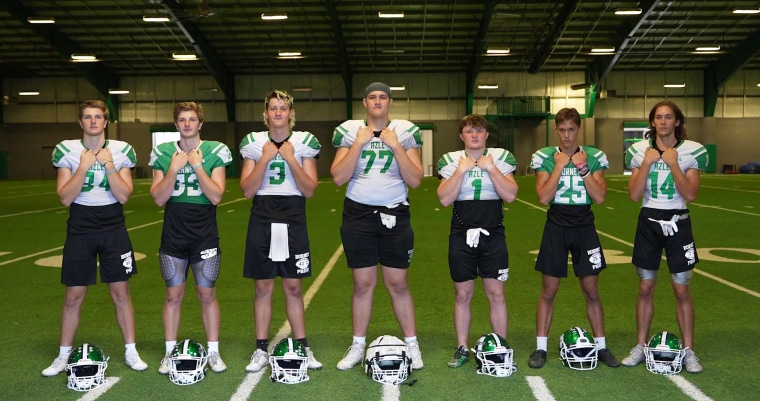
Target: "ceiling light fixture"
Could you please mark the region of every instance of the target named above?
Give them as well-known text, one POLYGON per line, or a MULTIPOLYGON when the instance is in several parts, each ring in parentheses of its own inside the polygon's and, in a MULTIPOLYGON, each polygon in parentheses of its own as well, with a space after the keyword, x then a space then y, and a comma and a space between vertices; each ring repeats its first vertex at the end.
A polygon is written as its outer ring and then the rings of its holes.
POLYGON ((507 55, 511 52, 509 48, 490 48, 486 50, 486 54, 492 56, 500 56, 507 55))
POLYGON ((675 84, 664 84, 663 87, 668 88, 682 88, 686 87, 686 84, 684 83, 679 83, 675 84))
POLYGON ((403 11, 398 11, 400 12, 378 12, 378 17, 381 18, 393 19, 400 18, 404 18, 404 15, 405 16, 403 11))
POLYGON ((382 48, 381 53, 388 54, 401 54, 405 53, 405 51, 404 49, 400 49, 395 48, 391 49, 383 49, 382 48))
POLYGON ((40 94, 40 92, 38 91, 22 91, 18 92, 18 95, 23 96, 36 96, 40 94))
POLYGON ((117 95, 128 94, 130 93, 129 90, 117 89, 109 89, 108 93, 111 94, 117 95))
POLYGON ((599 47, 597 48, 593 48, 591 49, 591 53, 614 53, 615 51, 615 47, 599 47))
POLYGON ((55 22, 55 18, 51 17, 28 17, 27 20, 30 24, 54 24, 55 22))
POLYGON ((171 19, 167 16, 158 14, 156 15, 144 15, 141 19, 145 22, 169 22, 170 20, 171 19))
POLYGON ((592 83, 584 82, 585 83, 581 83, 571 84, 570 88, 573 90, 577 90, 586 89, 593 87, 593 85, 592 83))
POLYGON ((205 88, 198 88, 198 91, 203 92, 218 92, 219 89, 215 87, 207 87, 205 88))
POLYGON ((498 89, 498 84, 480 84, 476 87, 479 89, 498 89))
POLYGON ((631 7, 625 7, 623 8, 616 8, 614 14, 617 15, 638 15, 642 13, 642 9, 641 8, 631 7))
POLYGON ((760 8, 736 8, 732 10, 734 14, 756 14, 760 13, 760 8))
POLYGON ((313 88, 309 87, 294 87, 290 90, 293 92, 311 92, 313 88))
POLYGON ((286 58, 293 57, 297 57, 302 55, 303 54, 299 51, 281 51, 283 52, 279 52, 278 55, 280 57, 288 57, 286 58))
POLYGON ((173 52, 172 55, 172 59, 175 60, 184 61, 188 61, 197 60, 198 59, 197 55, 193 53, 183 52, 173 52))
POLYGON ((406 90, 405 86, 401 85, 403 86, 390 86, 390 90, 393 91, 402 91, 406 90))
POLYGON ((93 54, 73 53, 75 54, 71 54, 71 58, 72 60, 81 61, 96 61, 97 59, 95 55, 93 54))
POLYGON ((720 50, 720 46, 718 45, 714 46, 705 46, 697 47, 695 50, 698 52, 715 52, 720 50))
POLYGON ((285 14, 270 14, 262 13, 261 15, 261 19, 266 21, 270 21, 283 20, 288 19, 288 16, 285 14))

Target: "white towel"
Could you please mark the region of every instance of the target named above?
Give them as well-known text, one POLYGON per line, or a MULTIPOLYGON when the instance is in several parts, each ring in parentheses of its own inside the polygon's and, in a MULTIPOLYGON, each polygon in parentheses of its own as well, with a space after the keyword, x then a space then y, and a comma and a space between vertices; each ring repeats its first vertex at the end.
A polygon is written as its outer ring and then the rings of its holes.
POLYGON ((473 229, 468 229, 466 235, 466 243, 471 247, 477 247, 479 243, 479 239, 481 233, 487 236, 491 234, 486 230, 481 228, 475 228, 473 229))
POLYGON ((671 220, 659 220, 648 218, 648 220, 659 223, 663 232, 663 236, 674 236, 678 231, 677 221, 680 219, 680 215, 673 215, 671 220))
POLYGON ((273 261, 277 262, 286 260, 289 258, 288 235, 288 225, 281 223, 271 223, 271 234, 269 258, 273 261))
POLYGON ((388 228, 388 229, 392 229, 395 226, 396 222, 396 216, 380 213, 381 220, 382 224, 388 228))

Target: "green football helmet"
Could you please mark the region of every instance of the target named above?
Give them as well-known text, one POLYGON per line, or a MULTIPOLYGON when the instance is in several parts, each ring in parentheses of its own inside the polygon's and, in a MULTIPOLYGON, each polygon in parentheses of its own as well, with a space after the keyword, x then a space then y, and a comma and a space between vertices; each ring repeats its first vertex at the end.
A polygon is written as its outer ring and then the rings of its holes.
POLYGON ((382 335, 370 343, 365 354, 365 373, 374 381, 385 384, 397 385, 402 383, 407 380, 412 371, 411 362, 411 358, 406 343, 397 337, 390 335, 382 335))
POLYGON ((308 358, 306 350, 301 342, 292 338, 284 338, 275 345, 270 354, 269 361, 271 369, 270 380, 274 382, 278 382, 286 384, 295 384, 308 381, 309 377, 307 373, 308 363, 308 358))
POLYGON ((575 370, 591 370, 595 368, 598 360, 597 347, 594 339, 592 335, 584 329, 580 327, 575 327, 565 331, 560 338, 559 347, 560 357, 565 365, 575 370))
POLYGON ((516 371, 516 366, 513 360, 513 351, 509 346, 506 339, 495 333, 491 333, 481 336, 476 343, 475 348, 471 350, 476 356, 477 373, 497 377, 505 377, 509 376, 516 371))
POLYGON ((169 377, 172 382, 179 385, 189 385, 198 382, 204 378, 207 362, 207 354, 203 345, 190 339, 186 339, 176 344, 169 357, 169 367, 170 365, 169 377))
POLYGON ((652 336, 645 347, 645 357, 647 368, 650 372, 665 375, 672 375, 680 372, 682 367, 682 360, 685 354, 685 351, 679 338, 674 334, 667 331, 663 331, 652 336))
POLYGON ((65 369, 68 377, 67 384, 67 388, 77 391, 88 391, 96 388, 105 383, 106 379, 105 373, 106 373, 108 358, 99 347, 86 343, 77 347, 71 352, 65 369))

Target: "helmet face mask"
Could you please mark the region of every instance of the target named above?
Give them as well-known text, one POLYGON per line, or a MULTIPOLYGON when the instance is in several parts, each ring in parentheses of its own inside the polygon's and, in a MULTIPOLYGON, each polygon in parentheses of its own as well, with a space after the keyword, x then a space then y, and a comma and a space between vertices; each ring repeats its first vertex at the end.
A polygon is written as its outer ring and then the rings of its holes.
POLYGON ((580 327, 575 327, 563 333, 560 338, 559 349, 560 357, 565 365, 575 370, 590 370, 595 369, 598 361, 597 347, 594 339, 592 335, 584 329, 580 327))
POLYGON ((411 359, 406 344, 397 337, 388 335, 383 335, 371 342, 367 349, 365 356, 365 373, 373 380, 380 383, 395 385, 400 384, 407 380, 411 372, 411 359))
POLYGON ((509 376, 516 371, 516 366, 513 361, 513 351, 504 338, 495 333, 489 333, 480 337, 476 343, 475 348, 471 350, 475 355, 476 359, 477 373, 497 377, 505 377, 509 376))
POLYGON ((679 338, 675 334, 665 331, 653 335, 645 347, 645 357, 647 368, 650 372, 665 375, 673 375, 679 373, 682 367, 682 360, 685 354, 685 351, 679 338))
POLYGON ((186 339, 176 344, 169 357, 169 364, 170 366, 169 377, 172 382, 179 385, 189 385, 201 381, 205 376, 205 371, 207 363, 207 356, 206 351, 202 344, 192 340, 186 339))
POLYGON ((73 350, 69 357, 68 362, 65 368, 67 376, 67 388, 77 391, 88 391, 96 388, 105 383, 108 358, 99 347, 86 343, 73 350))
POLYGON ((302 343, 292 338, 284 338, 277 343, 270 354, 269 361, 271 369, 270 380, 274 382, 278 382, 286 384, 295 384, 308 381, 309 377, 307 372, 308 364, 308 357, 305 348, 302 343))

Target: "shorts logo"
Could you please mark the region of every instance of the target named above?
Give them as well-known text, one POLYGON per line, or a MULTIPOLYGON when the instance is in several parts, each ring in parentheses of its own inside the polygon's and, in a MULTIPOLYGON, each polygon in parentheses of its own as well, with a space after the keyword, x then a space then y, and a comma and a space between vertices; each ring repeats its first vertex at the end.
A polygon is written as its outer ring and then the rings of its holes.
POLYGON ((507 269, 499 269, 498 271, 498 275, 497 280, 500 281, 504 282, 507 281, 509 273, 509 268, 505 268, 507 269))
POLYGON ((200 254, 201 258, 204 260, 211 258, 217 255, 219 249, 215 248, 211 248, 201 251, 200 254))
POLYGON ((309 253, 295 255, 294 257, 296 260, 297 274, 305 274, 309 272, 310 268, 309 253))
POLYGON ((408 261, 410 264, 414 251, 414 249, 411 249, 407 251, 408 253, 408 261))
POLYGON ((587 255, 589 255, 589 261, 592 265, 592 267, 594 270, 598 269, 602 267, 602 258, 601 249, 602 248, 598 247, 587 251, 587 255))
POLYGON ((130 274, 133 270, 133 262, 132 251, 130 251, 126 253, 119 256, 122 260, 122 264, 125 269, 125 273, 130 274))
POLYGON ((683 246, 684 254, 684 255, 688 262, 688 265, 692 265, 696 263, 696 252, 694 248, 694 244, 693 242, 685 246, 683 246))

